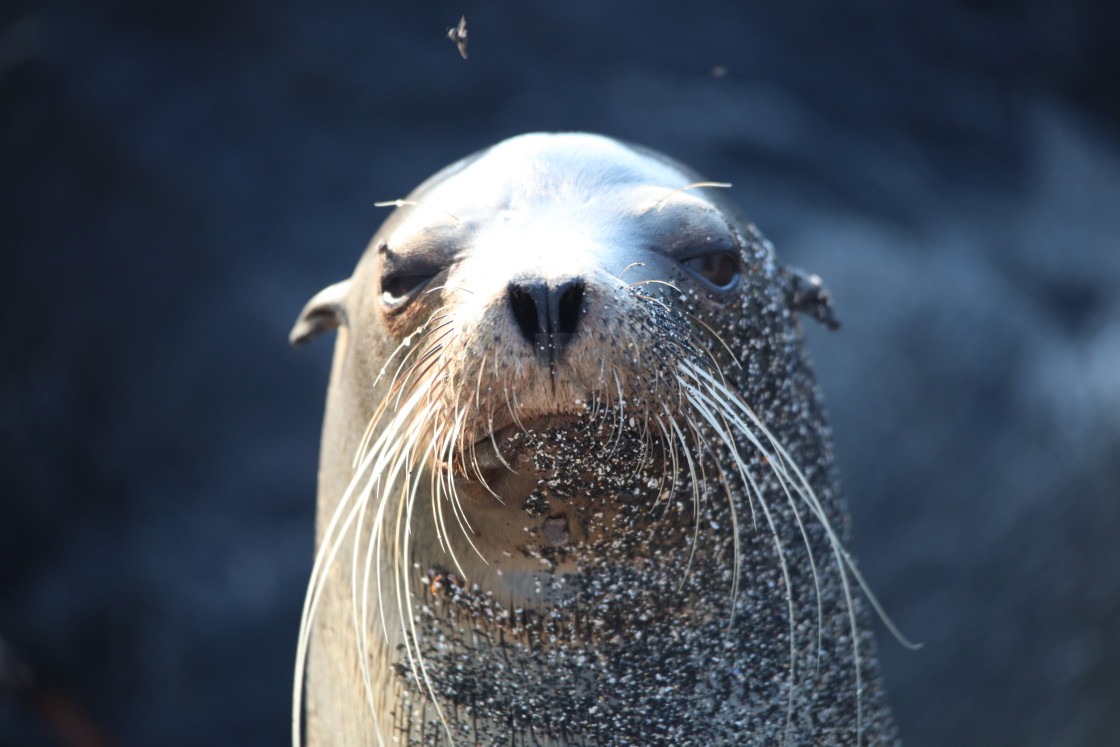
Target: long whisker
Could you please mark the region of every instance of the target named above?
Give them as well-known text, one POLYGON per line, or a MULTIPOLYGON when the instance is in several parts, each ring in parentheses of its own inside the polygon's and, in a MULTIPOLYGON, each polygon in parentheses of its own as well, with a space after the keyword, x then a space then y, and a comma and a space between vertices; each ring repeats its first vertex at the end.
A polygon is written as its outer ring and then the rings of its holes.
MULTIPOLYGON (((825 531, 839 571, 839 576, 848 613, 849 631, 852 641, 852 651, 855 679, 857 719, 857 742, 862 739, 862 668, 859 646, 858 628, 848 573, 852 575, 884 623, 901 643, 909 648, 918 647, 905 638, 886 614, 869 588, 833 528, 808 480, 786 450, 748 406, 737 396, 727 396, 726 403, 746 418, 763 436, 774 451, 767 450, 743 421, 738 428, 766 458, 773 472, 783 485, 791 484, 825 531), (791 478, 786 468, 793 471, 797 479, 791 478)), ((684 369, 713 388, 721 386, 707 372, 685 363, 684 369)), ((804 528, 796 511, 799 527, 804 528)), ((733 394, 724 389, 724 394, 733 394)), ((807 535, 803 535, 807 544, 807 535)))
POLYGON ((453 219, 456 223, 460 223, 461 219, 456 215, 436 206, 426 203, 420 201, 404 199, 394 199, 396 200, 381 201, 373 203, 375 207, 393 207, 412 206, 421 207, 437 211, 443 213, 453 219))
MULTIPOLYGON (((397 522, 394 540, 398 547, 399 557, 404 561, 396 574, 397 609, 407 631, 405 638, 406 655, 418 686, 431 697, 429 701, 434 708, 450 744, 454 742, 448 722, 439 702, 420 648, 420 638, 414 616, 406 613, 412 607, 409 601, 414 597, 410 580, 410 564, 407 560, 412 557, 410 549, 411 533, 408 529, 411 525, 416 493, 415 483, 423 474, 422 470, 415 470, 415 464, 410 462, 406 474, 406 484, 411 486, 398 504, 397 522)), ((433 446, 430 442, 423 457, 430 458, 433 446)))
POLYGON ((684 191, 696 188, 731 188, 733 184, 720 182, 702 181, 698 181, 673 190, 658 200, 652 208, 659 212, 667 201, 675 195, 684 191))
MULTIPOLYGON (((797 479, 791 481, 799 495, 806 503, 826 531, 830 541, 845 566, 858 579, 860 588, 872 604, 880 619, 901 645, 912 650, 919 650, 923 644, 913 642, 902 632, 885 611, 863 578, 858 568, 829 522, 819 501, 809 482, 796 462, 788 453, 779 440, 774 437, 761 421, 739 396, 735 394, 727 399, 727 403, 746 416, 763 435, 773 447, 778 458, 773 466, 785 472, 787 465, 797 479)), ((715 380, 705 370, 692 366, 689 372, 715 386, 715 380)))
MULTIPOLYGON (((444 478, 450 501, 461 533, 467 540, 471 548, 484 564, 489 565, 489 562, 475 544, 472 538, 475 532, 457 499, 456 489, 455 491, 453 470, 449 469, 445 472, 444 478)), ((461 410, 456 417, 452 426, 442 454, 436 454, 450 464, 455 446, 456 436, 467 414, 466 410, 461 410)), ((465 579, 467 575, 449 542, 447 549, 458 571, 465 579)))
MULTIPOLYGON (((793 597, 793 589, 784 549, 777 526, 768 504, 758 492, 759 504, 771 533, 783 580, 787 602, 788 632, 790 644, 789 684, 790 688, 788 696, 786 734, 791 730, 794 705, 794 694, 796 683, 796 620, 793 597)), ((734 444, 731 434, 723 432, 719 419, 706 407, 702 396, 688 396, 689 401, 725 443, 734 444)), ((735 449, 729 449, 730 454, 745 483, 753 483, 753 478, 749 477, 749 469, 735 449)))
POLYGON ((693 520, 694 526, 689 559, 678 589, 680 591, 688 577, 688 571, 691 567, 699 541, 699 526, 701 518, 699 487, 699 477, 697 473, 697 467, 684 435, 670 411, 666 407, 665 411, 669 427, 674 433, 682 448, 682 453, 685 459, 692 487, 693 507, 693 520))
MULTIPOLYGON (((364 478, 377 461, 380 450, 376 444, 366 452, 333 512, 322 537, 317 551, 307 589, 300 623, 293 688, 292 736, 294 745, 298 746, 301 735, 302 693, 307 654, 311 633, 311 627, 328 574, 342 545, 342 538, 367 500, 373 481, 364 478), (359 499, 353 507, 348 508, 360 484, 359 499)), ((382 443, 391 429, 386 429, 377 440, 382 443)))

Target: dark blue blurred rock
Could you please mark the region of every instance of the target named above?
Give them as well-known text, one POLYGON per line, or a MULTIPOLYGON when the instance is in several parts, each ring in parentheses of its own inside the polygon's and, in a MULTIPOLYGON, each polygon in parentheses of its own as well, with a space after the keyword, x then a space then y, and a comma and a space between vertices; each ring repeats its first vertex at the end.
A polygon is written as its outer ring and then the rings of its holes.
MULTIPOLYGON (((304 299, 348 272, 383 215, 371 203, 399 197, 446 162, 516 132, 537 129, 592 129, 657 147, 724 181, 790 261, 822 274, 835 294, 844 329, 813 335, 813 349, 831 405, 862 565, 888 608, 925 649, 915 654, 881 638, 886 675, 908 744, 1107 744, 1120 729, 1120 372, 1120 210, 1119 6, 1103 2, 797 2, 778 4, 527 3, 468 11, 472 57, 464 63, 444 35, 463 7, 432 4, 190 2, 12 3, 0 8, 0 283, 4 364, 0 372, 0 634, 53 690, 67 693, 93 722, 124 744, 249 744, 284 740, 298 610, 311 557, 314 474, 328 347, 294 354, 284 335, 304 299)), ((53 744, 48 724, 10 689, 0 692, 0 744, 53 744)))

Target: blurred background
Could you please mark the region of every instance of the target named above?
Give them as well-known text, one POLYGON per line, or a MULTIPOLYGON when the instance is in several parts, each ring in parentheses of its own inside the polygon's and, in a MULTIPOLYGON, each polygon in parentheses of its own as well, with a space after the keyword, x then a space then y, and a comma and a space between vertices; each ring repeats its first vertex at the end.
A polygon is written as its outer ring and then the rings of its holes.
POLYGON ((822 275, 836 297, 841 331, 810 330, 812 352, 833 414, 838 455, 855 523, 855 550, 871 584, 903 629, 926 647, 911 653, 881 632, 882 666, 907 745, 1107 745, 1120 733, 1120 172, 1120 5, 1109 0, 942 0, 643 3, 636 0, 485 3, 202 0, 4 1, 0 11, 0 745, 281 745, 285 741, 298 615, 311 560, 317 447, 331 343, 293 352, 285 337, 301 306, 319 288, 347 276, 385 213, 372 203, 400 197, 444 164, 515 133, 534 130, 594 130, 657 148, 724 182, 788 261, 822 275), (466 12, 470 60, 463 61, 445 33, 466 12))

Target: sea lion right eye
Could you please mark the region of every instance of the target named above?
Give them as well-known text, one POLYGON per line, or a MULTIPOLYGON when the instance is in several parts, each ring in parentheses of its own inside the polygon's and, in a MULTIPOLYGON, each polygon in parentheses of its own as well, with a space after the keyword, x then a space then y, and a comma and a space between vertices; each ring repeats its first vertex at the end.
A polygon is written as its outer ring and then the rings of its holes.
POLYGON ((385 276, 381 280, 381 301, 390 308, 400 307, 417 294, 418 291, 434 278, 437 272, 421 274, 398 274, 385 276))
POLYGON ((710 252, 682 260, 681 264, 692 273, 706 281, 715 289, 726 292, 732 290, 737 286, 741 272, 739 258, 729 252, 710 252))

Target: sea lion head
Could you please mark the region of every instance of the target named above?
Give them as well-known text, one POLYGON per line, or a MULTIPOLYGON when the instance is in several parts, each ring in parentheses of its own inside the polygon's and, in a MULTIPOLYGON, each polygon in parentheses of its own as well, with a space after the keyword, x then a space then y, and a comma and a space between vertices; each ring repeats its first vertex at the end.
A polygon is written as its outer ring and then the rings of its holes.
MULTIPOLYGON (((308 688, 309 738, 337 739, 357 703, 370 725, 354 739, 486 743, 499 738, 559 744, 730 744, 743 735, 813 741, 823 734, 846 734, 845 743, 890 733, 859 602, 851 591, 854 567, 843 547, 845 529, 820 397, 803 351, 799 311, 834 326, 829 297, 817 278, 779 266, 770 243, 725 199, 723 190, 662 155, 597 135, 536 134, 513 138, 443 169, 402 200, 374 237, 351 278, 327 289, 307 305, 291 336, 296 345, 339 327, 324 428, 319 501, 319 553, 309 590, 299 662, 314 638, 308 688)), ((297 734, 302 668, 297 674, 297 734)))

